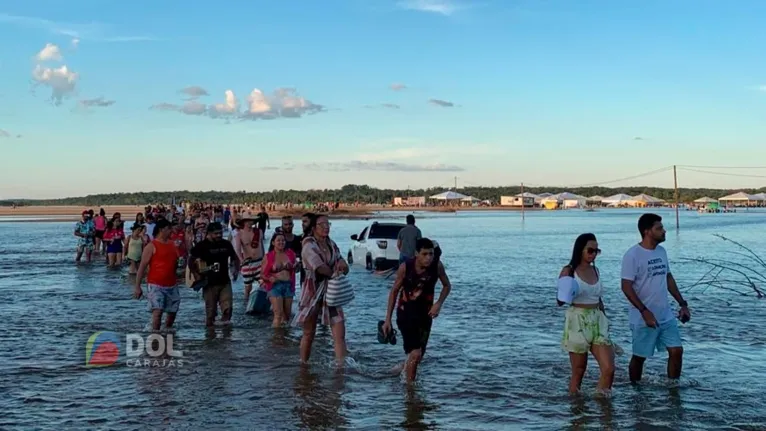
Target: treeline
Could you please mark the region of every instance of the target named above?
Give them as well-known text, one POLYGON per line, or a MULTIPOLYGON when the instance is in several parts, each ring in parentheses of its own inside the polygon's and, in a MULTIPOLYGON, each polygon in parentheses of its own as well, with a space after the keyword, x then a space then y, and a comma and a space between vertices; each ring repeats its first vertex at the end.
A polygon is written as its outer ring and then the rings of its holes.
MULTIPOLYGON (((34 200, 1 200, 0 206, 12 206, 74 205, 81 206, 137 205, 175 202, 205 202, 217 204, 233 204, 264 203, 268 202, 301 204, 306 203, 331 202, 371 204, 391 204, 394 197, 421 196, 428 196, 444 192, 443 188, 435 188, 411 190, 380 189, 364 185, 347 185, 337 189, 311 190, 274 190, 269 192, 181 191, 102 194, 56 199, 34 200)), ((570 188, 564 187, 525 187, 525 191, 538 194, 544 192, 557 193, 565 191, 588 197, 598 195, 605 197, 619 193, 623 193, 633 196, 643 193, 672 202, 674 201, 674 189, 636 186, 619 188, 591 187, 570 188)), ((458 192, 497 204, 501 196, 515 195, 521 192, 519 185, 506 187, 467 187, 458 189, 458 192)), ((766 188, 729 190, 723 189, 685 188, 679 190, 681 202, 690 202, 701 197, 718 198, 739 191, 750 193, 765 192, 766 188)))

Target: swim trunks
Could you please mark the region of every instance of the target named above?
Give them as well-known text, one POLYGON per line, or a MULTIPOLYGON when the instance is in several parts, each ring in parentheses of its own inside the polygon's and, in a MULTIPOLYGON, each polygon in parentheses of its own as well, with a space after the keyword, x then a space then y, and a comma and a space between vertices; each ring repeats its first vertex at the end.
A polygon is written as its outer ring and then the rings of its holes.
POLYGON ((248 257, 243 263, 241 269, 241 274, 245 285, 251 285, 255 282, 260 280, 261 276, 261 272, 262 258, 253 259, 248 257))

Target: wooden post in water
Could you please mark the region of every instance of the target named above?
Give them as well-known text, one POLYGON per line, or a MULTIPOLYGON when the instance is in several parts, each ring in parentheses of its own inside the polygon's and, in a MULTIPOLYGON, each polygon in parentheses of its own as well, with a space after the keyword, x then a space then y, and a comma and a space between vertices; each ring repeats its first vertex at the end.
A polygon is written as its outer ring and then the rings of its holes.
POLYGON ((524 194, 524 190, 523 181, 521 184, 521 195, 522 205, 521 209, 522 221, 524 221, 525 217, 525 209, 524 194))
POLYGON ((674 182, 674 195, 675 205, 676 227, 677 232, 680 228, 679 213, 679 195, 677 177, 677 172, 676 165, 673 166, 674 182))

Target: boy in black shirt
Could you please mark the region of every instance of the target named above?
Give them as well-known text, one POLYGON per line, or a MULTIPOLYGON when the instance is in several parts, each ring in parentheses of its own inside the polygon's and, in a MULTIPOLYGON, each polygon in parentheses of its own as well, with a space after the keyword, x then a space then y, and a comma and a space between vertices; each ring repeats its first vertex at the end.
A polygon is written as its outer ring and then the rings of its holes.
POLYGON ((207 283, 203 290, 203 296, 205 301, 206 317, 206 327, 213 327, 218 308, 220 305, 223 324, 230 324, 232 312, 232 293, 231 280, 229 274, 229 258, 234 263, 233 281, 236 281, 239 273, 240 265, 239 259, 231 243, 223 239, 223 226, 219 223, 215 222, 208 225, 205 239, 193 247, 190 253, 189 266, 192 272, 198 276, 206 277, 207 283), (204 275, 199 271, 204 267, 204 275))

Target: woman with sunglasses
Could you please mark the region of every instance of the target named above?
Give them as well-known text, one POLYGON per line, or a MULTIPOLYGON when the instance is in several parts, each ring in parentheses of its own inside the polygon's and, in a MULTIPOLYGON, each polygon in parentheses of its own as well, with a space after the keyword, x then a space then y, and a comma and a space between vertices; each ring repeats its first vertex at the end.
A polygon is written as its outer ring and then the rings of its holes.
MULTIPOLYGON (((570 395, 579 392, 587 366, 588 352, 592 353, 599 365, 601 374, 596 388, 603 393, 611 390, 614 376, 614 348, 609 336, 609 323, 604 311, 602 298, 603 288, 599 272, 595 265, 596 258, 601 251, 595 236, 592 232, 579 235, 574 244, 571 260, 562 270, 559 277, 573 277, 579 288, 566 312, 564 333, 562 340, 562 348, 569 353, 572 372, 569 387, 570 395)), ((559 306, 564 305, 562 301, 557 301, 559 306)))

